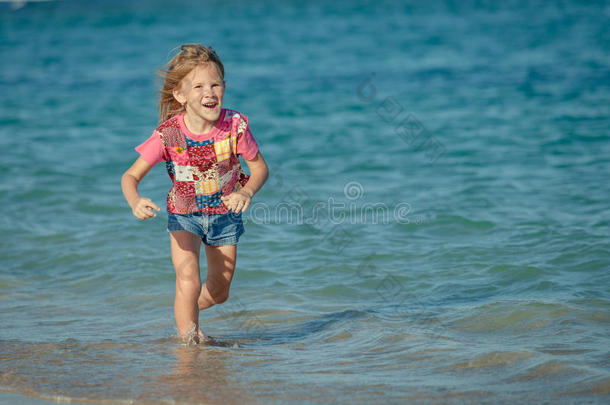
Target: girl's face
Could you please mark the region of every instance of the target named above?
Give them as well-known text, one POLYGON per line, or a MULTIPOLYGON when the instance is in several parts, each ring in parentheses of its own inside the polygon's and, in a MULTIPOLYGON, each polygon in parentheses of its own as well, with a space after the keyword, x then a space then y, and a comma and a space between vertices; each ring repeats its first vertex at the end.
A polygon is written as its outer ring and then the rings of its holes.
POLYGON ((188 75, 183 78, 179 87, 174 92, 174 96, 178 102, 182 104, 186 103, 186 114, 195 119, 199 118, 210 125, 214 125, 219 118, 221 111, 225 85, 221 77, 215 64, 210 62, 196 67, 188 75))

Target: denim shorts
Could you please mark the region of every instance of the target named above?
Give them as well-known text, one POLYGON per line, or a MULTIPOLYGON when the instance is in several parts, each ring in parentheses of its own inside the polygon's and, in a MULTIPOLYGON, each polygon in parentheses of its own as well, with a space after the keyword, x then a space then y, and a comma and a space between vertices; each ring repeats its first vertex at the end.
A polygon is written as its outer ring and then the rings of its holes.
POLYGON ((168 232, 173 231, 188 231, 201 237, 203 242, 207 245, 215 246, 230 245, 236 245, 244 230, 241 212, 237 214, 231 211, 225 214, 206 214, 199 212, 188 214, 178 214, 168 213, 168 232))

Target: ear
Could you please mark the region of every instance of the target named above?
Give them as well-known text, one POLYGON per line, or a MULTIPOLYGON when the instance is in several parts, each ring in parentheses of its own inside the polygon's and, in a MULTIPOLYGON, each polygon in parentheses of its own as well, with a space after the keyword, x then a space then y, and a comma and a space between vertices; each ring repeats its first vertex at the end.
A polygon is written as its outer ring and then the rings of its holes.
POLYGON ((180 104, 184 104, 185 101, 186 103, 186 97, 184 96, 179 88, 175 88, 172 93, 175 100, 176 99, 180 104))

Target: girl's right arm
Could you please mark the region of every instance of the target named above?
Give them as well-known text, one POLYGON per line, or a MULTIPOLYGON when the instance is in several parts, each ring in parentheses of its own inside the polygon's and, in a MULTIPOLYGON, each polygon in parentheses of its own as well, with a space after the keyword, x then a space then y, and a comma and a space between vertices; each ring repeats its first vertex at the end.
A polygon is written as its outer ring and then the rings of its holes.
POLYGON ((121 187, 125 198, 131 208, 134 215, 139 219, 143 220, 157 216, 153 211, 153 209, 160 211, 160 209, 153 201, 148 198, 141 197, 137 189, 139 183, 153 167, 149 164, 140 156, 134 163, 123 175, 121 181, 121 187))

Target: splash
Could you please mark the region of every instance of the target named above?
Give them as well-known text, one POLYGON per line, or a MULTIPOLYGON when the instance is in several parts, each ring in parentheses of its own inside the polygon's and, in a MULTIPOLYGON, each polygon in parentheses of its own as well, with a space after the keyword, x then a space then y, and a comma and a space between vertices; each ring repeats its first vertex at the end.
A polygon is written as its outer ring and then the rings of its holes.
POLYGON ((197 345, 203 343, 205 338, 203 332, 199 329, 195 323, 191 323, 190 327, 184 336, 182 337, 184 345, 188 346, 197 345))

